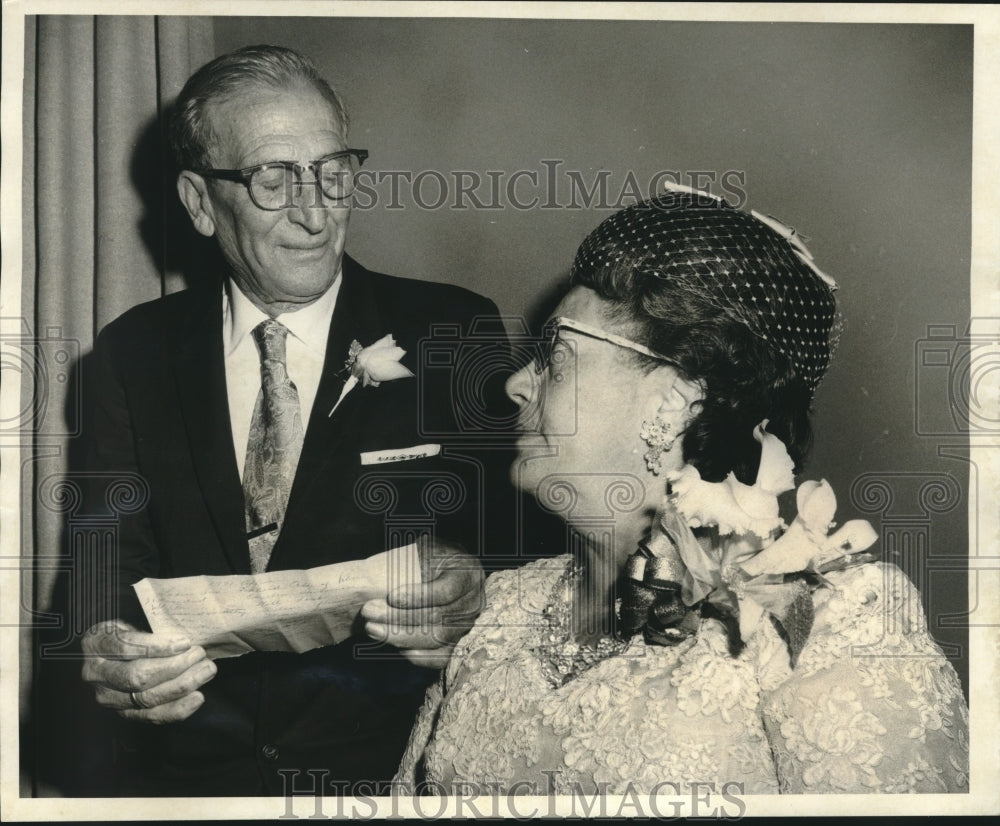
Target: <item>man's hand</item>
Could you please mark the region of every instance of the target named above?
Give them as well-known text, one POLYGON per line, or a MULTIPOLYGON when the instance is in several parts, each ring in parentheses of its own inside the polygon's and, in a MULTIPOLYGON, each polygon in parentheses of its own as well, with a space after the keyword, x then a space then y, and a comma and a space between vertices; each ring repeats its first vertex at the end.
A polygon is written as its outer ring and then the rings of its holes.
POLYGON ((215 675, 217 668, 200 646, 192 647, 188 641, 179 637, 141 632, 121 619, 95 624, 84 636, 82 644, 85 657, 82 678, 94 686, 97 702, 125 718, 159 724, 181 721, 192 715, 204 703, 204 697, 197 689, 215 675))
POLYGON ((482 609, 484 576, 481 563, 458 546, 440 541, 432 542, 426 535, 418 540, 423 581, 419 584, 401 586, 388 594, 387 600, 371 600, 362 607, 361 615, 365 623, 365 631, 374 639, 387 642, 400 649, 401 653, 413 663, 432 668, 443 668, 455 645, 468 631, 482 609))

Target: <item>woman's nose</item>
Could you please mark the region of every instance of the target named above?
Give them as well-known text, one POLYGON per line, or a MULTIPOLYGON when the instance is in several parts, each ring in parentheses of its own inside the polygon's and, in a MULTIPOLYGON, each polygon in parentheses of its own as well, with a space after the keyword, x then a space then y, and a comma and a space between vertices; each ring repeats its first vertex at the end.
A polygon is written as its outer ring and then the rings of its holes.
POLYGON ((507 395, 521 410, 531 403, 534 394, 535 384, 535 376, 532 363, 523 367, 509 377, 505 384, 505 391, 507 395))

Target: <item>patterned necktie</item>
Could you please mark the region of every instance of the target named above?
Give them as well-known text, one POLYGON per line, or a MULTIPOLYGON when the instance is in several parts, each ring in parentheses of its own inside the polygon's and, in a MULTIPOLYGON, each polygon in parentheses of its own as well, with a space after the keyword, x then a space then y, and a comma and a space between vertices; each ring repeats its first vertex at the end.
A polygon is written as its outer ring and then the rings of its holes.
POLYGON ((262 386, 257 398, 250 427, 243 481, 247 531, 252 573, 265 572, 274 545, 278 538, 303 443, 303 430, 297 389, 289 378, 286 365, 285 346, 288 328, 273 319, 266 319, 251 331, 260 353, 262 386))

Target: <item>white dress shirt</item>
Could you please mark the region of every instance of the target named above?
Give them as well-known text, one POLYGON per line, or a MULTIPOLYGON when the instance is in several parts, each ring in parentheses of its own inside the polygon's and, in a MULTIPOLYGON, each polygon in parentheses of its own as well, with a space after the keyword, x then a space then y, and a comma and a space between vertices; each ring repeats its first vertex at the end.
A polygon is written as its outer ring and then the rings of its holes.
MULTIPOLYGON (((234 446, 239 472, 242 480, 253 410, 262 385, 260 352, 250 331, 268 316, 251 302, 232 280, 228 280, 223 292, 223 343, 227 391, 234 446)), ((339 273, 334 283, 321 298, 300 310, 280 314, 275 318, 290 330, 286 340, 286 359, 288 373, 298 392, 303 429, 307 426, 320 381, 332 318, 342 279, 339 273)))

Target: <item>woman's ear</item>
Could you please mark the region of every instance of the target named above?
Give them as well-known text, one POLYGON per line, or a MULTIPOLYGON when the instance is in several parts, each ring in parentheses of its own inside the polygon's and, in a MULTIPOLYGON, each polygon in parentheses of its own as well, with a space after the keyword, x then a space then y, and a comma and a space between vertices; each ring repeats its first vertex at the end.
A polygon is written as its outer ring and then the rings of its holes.
POLYGON ((657 416, 670 423, 680 432, 695 414, 694 406, 704 398, 704 388, 702 384, 683 377, 674 367, 663 367, 655 370, 646 377, 649 382, 649 390, 643 413, 646 420, 657 416))
POLYGON ((200 234, 209 237, 216 233, 211 201, 205 179, 195 173, 185 170, 180 173, 177 180, 177 188, 180 199, 188 213, 194 227, 200 234))
POLYGON ((657 476, 664 470, 664 461, 667 470, 679 468, 683 463, 683 453, 679 437, 684 431, 695 414, 694 406, 703 399, 704 393, 701 384, 684 379, 673 367, 663 367, 655 370, 644 378, 642 391, 643 395, 639 409, 642 416, 638 432, 639 437, 646 446, 644 457, 648 471, 657 476))

